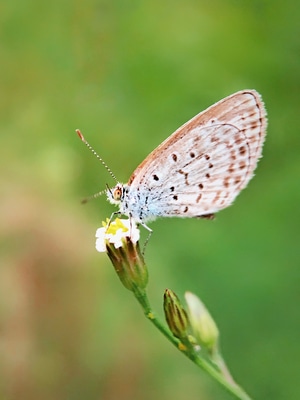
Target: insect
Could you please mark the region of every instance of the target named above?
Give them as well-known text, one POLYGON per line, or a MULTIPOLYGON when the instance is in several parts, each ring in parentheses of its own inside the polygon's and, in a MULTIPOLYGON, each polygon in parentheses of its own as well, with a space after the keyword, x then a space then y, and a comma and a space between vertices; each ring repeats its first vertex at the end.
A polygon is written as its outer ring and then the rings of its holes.
MULTIPOLYGON (((260 95, 254 90, 244 90, 233 94, 219 101, 187 122, 177 130, 148 155, 144 161, 135 169, 127 184, 118 183, 112 188, 107 188, 106 193, 107 197, 110 202, 119 206, 119 213, 125 215, 152 232, 147 223, 158 217, 192 217, 211 218, 217 212, 231 205, 239 193, 248 183, 252 177, 258 161, 262 154, 262 148, 266 133, 267 122, 265 109, 260 95)), ((117 181, 110 170, 85 139, 79 130, 76 130, 80 138, 105 166, 113 177, 117 181)))

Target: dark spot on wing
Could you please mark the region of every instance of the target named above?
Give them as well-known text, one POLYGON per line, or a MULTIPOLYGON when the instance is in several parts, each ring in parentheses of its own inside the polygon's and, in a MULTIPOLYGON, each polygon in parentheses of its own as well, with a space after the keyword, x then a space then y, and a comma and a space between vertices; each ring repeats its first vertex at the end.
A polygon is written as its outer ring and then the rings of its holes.
POLYGON ((234 168, 234 164, 230 164, 228 170, 229 173, 233 173, 235 169, 234 168))
POLYGON ((243 146, 242 145, 239 149, 240 155, 245 155, 246 152, 246 148, 243 146))
POLYGON ((200 203, 199 202, 202 197, 202 193, 200 193, 197 198, 196 201, 196 203, 200 203))
POLYGON ((225 187, 228 188, 230 184, 230 181, 231 177, 226 177, 224 178, 224 182, 223 182, 225 187))
POLYGON ((215 216, 213 213, 209 213, 211 214, 207 214, 198 216, 196 217, 199 218, 210 220, 213 220, 215 216))
POLYGON ((240 176, 237 176, 234 181, 234 185, 235 183, 236 185, 240 183, 242 179, 241 178, 240 176))
POLYGON ((240 131, 239 133, 237 133, 234 137, 235 144, 237 145, 241 144, 244 140, 244 138, 240 135, 240 131))
POLYGON ((189 185, 188 178, 188 173, 183 171, 181 168, 180 170, 178 170, 179 173, 183 175, 184 175, 185 179, 185 184, 188 185, 189 185))

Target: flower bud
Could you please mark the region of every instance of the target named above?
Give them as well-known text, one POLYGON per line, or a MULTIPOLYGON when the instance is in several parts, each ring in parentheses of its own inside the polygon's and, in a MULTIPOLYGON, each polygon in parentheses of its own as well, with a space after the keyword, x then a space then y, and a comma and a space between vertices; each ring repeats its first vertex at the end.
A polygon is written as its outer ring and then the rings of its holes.
POLYGON ((170 289, 166 289, 164 295, 164 307, 165 317, 168 325, 170 329, 174 336, 181 339, 187 337, 188 320, 187 314, 180 302, 176 294, 170 289))
POLYGON ((197 296, 190 292, 185 292, 185 298, 188 308, 188 314, 193 336, 194 336, 199 343, 201 345, 211 352, 216 349, 218 344, 219 332, 214 320, 213 319, 205 306, 197 296))

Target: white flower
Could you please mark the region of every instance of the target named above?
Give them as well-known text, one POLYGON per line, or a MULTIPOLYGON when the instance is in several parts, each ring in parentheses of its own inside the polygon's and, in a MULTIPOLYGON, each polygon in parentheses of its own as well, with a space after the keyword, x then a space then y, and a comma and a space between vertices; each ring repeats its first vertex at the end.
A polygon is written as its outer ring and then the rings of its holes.
POLYGON ((121 247, 123 244, 123 240, 128 237, 135 244, 139 240, 140 236, 140 232, 136 225, 132 219, 122 219, 116 218, 115 220, 110 222, 107 218, 106 223, 102 222, 103 227, 97 229, 96 234, 96 250, 100 252, 106 252, 106 245, 107 241, 113 244, 116 249, 121 247))

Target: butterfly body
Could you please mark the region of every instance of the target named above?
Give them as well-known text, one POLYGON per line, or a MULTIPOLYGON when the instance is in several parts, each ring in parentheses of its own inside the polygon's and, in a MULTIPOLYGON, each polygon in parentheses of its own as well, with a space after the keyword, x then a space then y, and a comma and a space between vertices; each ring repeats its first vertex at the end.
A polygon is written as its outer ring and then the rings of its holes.
POLYGON ((113 188, 107 190, 108 199, 111 203, 119 204, 119 212, 146 226, 146 222, 153 220, 158 217, 206 217, 230 205, 252 177, 258 161, 261 156, 266 130, 266 112, 260 96, 255 90, 245 90, 236 93, 220 101, 194 117, 171 135, 151 153, 145 159, 136 169, 131 176, 127 184, 118 184, 113 188))

